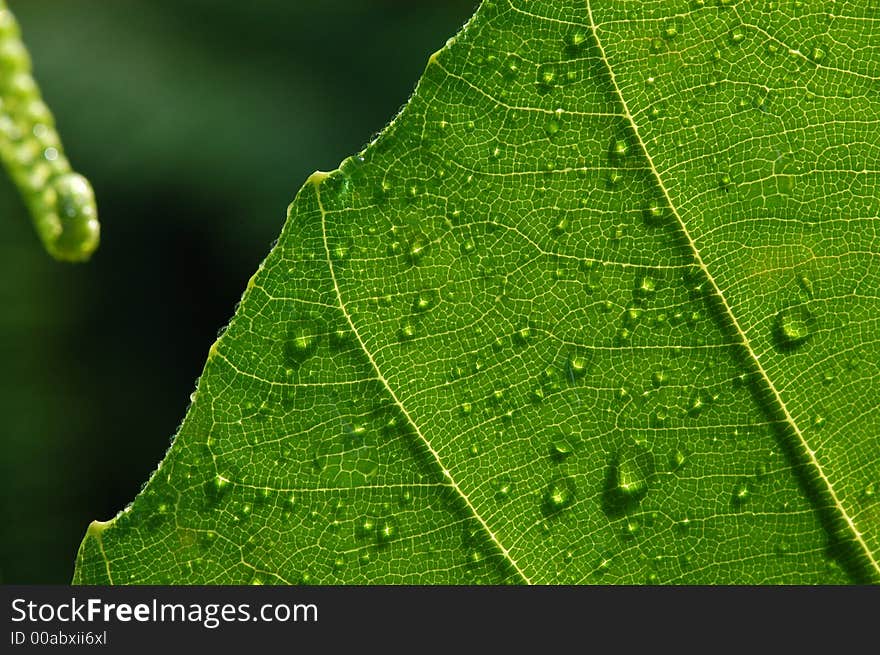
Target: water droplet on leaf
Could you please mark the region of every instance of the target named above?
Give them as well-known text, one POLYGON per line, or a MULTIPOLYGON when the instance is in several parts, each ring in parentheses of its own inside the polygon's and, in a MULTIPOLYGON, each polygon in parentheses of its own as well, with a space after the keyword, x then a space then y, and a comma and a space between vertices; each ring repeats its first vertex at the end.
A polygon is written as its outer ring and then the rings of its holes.
POLYGON ((415 338, 416 332, 414 325, 410 322, 406 321, 401 327, 398 332, 398 336, 400 341, 409 341, 415 338))
POLYGON ((285 348, 287 362, 295 367, 300 365, 316 353, 319 344, 320 336, 320 328, 316 321, 309 319, 299 319, 294 321, 288 332, 287 342, 285 348))
POLYGON ((734 488, 733 497, 733 503, 738 506, 740 506, 746 503, 750 497, 751 491, 748 480, 743 479, 743 480, 738 481, 734 488))
POLYGON ((364 518, 357 527, 356 532, 357 536, 362 539, 370 539, 374 536, 376 528, 376 522, 371 518, 364 518))
POLYGON ((566 459, 573 454, 574 450, 573 446, 569 438, 563 435, 562 435, 553 440, 550 446, 550 455, 554 460, 559 461, 566 459))
POLYGON ((566 46, 573 49, 579 48, 585 44, 587 39, 586 33, 581 31, 576 31, 567 35, 565 39, 566 46))
POLYGON ((612 143, 611 149, 611 153, 612 157, 617 159, 621 159, 627 155, 629 151, 629 146, 625 139, 615 139, 612 143))
POLYGON ((715 398, 705 390, 696 390, 693 394, 688 405, 687 410, 689 415, 694 416, 700 415, 712 401, 715 398))
POLYGON ((624 531, 624 535, 628 538, 632 539, 640 532, 642 525, 640 520, 632 518, 625 522, 624 531))
POLYGON ((686 460, 686 454, 680 449, 676 449, 670 457, 670 466, 673 470, 677 470, 681 468, 684 464, 686 460))
POLYGON ((605 498, 605 509, 612 512, 628 509, 641 500, 647 493, 649 489, 649 482, 654 472, 654 466, 653 457, 646 447, 630 440, 616 452, 609 467, 606 483, 605 498))
POLYGON ((653 277, 648 274, 643 274, 638 279, 636 288, 637 294, 644 297, 652 295, 656 290, 656 283, 653 277))
POLYGON ((546 514, 553 514, 557 513, 573 504, 575 499, 575 484, 573 479, 569 477, 560 477, 551 482, 548 486, 543 497, 543 508, 546 514))
POLYGON ((657 225, 661 223, 665 215, 665 210, 662 204, 657 203, 649 205, 645 210, 643 214, 645 222, 650 225, 657 225))
POLYGON ((413 310, 419 312, 427 311, 436 305, 439 299, 439 293, 435 290, 431 289, 422 291, 417 295, 413 305, 413 310))
POLYGON ((494 487, 495 495, 498 500, 506 500, 512 491, 512 482, 509 476, 502 476, 496 480, 493 486, 494 487))
POLYGON ((588 366, 588 361, 585 356, 575 354, 569 356, 568 363, 568 371, 571 378, 574 379, 582 378, 586 374, 588 366))
POLYGON ((802 306, 796 306, 781 310, 776 316, 775 333, 778 346, 783 349, 793 349, 805 343, 811 335, 814 319, 809 310, 802 306))
POLYGON ((544 64, 539 67, 537 81, 540 86, 547 88, 551 87, 558 82, 558 75, 554 66, 548 64, 544 64))
POLYGON ((668 382, 668 373, 664 370, 661 369, 656 371, 652 374, 651 379, 653 386, 658 387, 663 385, 668 382))

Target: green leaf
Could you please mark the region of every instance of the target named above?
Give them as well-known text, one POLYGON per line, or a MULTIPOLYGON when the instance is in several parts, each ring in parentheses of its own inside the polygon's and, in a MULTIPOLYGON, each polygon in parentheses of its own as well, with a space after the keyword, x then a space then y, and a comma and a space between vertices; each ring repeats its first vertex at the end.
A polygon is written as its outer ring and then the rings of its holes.
POLYGON ((49 254, 61 261, 78 262, 87 260, 99 245, 100 231, 94 194, 88 179, 72 171, 54 124, 54 118, 42 98, 32 75, 30 56, 22 42, 18 23, 4 0, 0 0, 0 160, 21 193, 31 215, 37 232, 49 254))
POLYGON ((431 58, 410 104, 373 144, 330 174, 312 175, 291 206, 281 238, 252 280, 228 329, 212 347, 189 412, 164 461, 134 503, 109 523, 93 523, 80 549, 74 581, 84 583, 836 583, 880 580, 880 376, 877 335, 880 324, 877 157, 880 152, 879 25, 868 9, 802 3, 487 0, 458 36, 431 58))

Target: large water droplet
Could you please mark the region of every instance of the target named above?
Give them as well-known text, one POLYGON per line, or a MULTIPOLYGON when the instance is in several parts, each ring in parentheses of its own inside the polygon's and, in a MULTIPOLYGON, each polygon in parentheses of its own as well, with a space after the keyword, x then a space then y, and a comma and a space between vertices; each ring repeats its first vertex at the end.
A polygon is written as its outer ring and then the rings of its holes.
POLYGON ((319 326, 316 321, 309 319, 299 319, 294 321, 288 332, 285 348, 286 361, 291 365, 298 366, 315 354, 319 344, 320 336, 319 326))
POLYGON ((613 515, 629 510, 641 500, 648 492, 650 480, 654 473, 654 459, 650 451, 644 446, 630 440, 621 447, 615 454, 609 466, 606 478, 606 486, 603 501, 605 511, 613 515))
POLYGON ((774 329, 778 347, 784 350, 793 349, 805 343, 811 335, 814 319, 808 308, 801 306, 796 306, 781 310, 777 315, 774 329))

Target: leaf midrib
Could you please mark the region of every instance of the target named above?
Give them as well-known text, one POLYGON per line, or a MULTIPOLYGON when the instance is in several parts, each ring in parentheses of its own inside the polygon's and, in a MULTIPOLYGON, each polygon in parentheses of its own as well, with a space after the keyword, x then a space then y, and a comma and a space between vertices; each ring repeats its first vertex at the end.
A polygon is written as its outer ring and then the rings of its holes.
POLYGON ((316 172, 309 177, 307 184, 313 187, 321 217, 322 237, 326 259, 338 305, 362 351, 369 361, 377 379, 384 387, 395 404, 430 454, 449 486, 460 498, 472 515, 479 523, 489 539, 525 584, 532 584, 532 582, 475 507, 468 496, 459 485, 441 459, 440 455, 401 401, 382 372, 372 354, 367 347, 346 306, 338 283, 327 237, 326 220, 327 213, 323 206, 320 189, 320 185, 330 174, 325 172, 316 172))
POLYGON ((836 511, 872 572, 874 578, 880 579, 880 565, 852 519, 841 502, 831 481, 827 476, 817 458, 815 451, 811 448, 771 378, 762 365, 738 319, 704 260, 677 207, 673 202, 661 175, 654 162, 616 79, 615 74, 598 33, 598 26, 594 18, 591 0, 586 0, 589 26, 601 59, 608 73, 609 80, 626 119, 655 179, 667 205, 672 213, 697 265, 709 283, 716 298, 723 310, 742 346, 771 395, 776 407, 781 413, 802 451, 807 457, 810 466, 832 501, 836 511))

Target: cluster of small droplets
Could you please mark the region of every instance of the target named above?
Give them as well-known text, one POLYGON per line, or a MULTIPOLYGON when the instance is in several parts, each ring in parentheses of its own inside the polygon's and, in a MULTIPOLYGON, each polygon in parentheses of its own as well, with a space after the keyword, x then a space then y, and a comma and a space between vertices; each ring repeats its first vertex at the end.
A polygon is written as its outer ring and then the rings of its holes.
POLYGON ((94 195, 88 180, 72 171, 55 129, 53 116, 42 99, 32 75, 30 57, 21 40, 19 25, 4 1, 0 0, 0 160, 19 189, 32 216, 37 232, 49 253, 58 260, 81 261, 88 259, 99 243, 100 232, 94 195))

